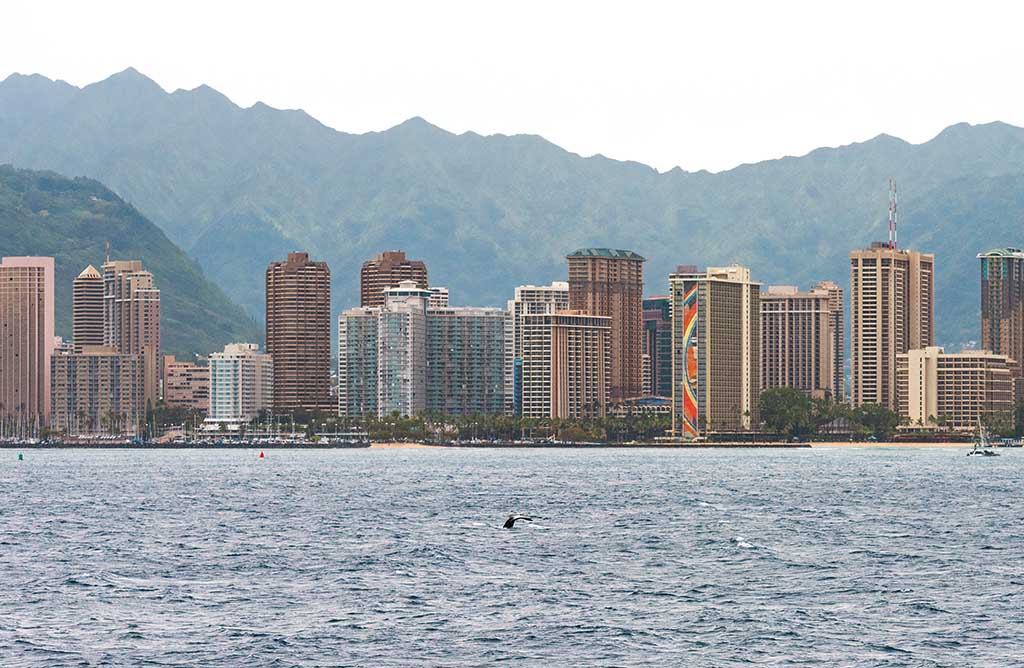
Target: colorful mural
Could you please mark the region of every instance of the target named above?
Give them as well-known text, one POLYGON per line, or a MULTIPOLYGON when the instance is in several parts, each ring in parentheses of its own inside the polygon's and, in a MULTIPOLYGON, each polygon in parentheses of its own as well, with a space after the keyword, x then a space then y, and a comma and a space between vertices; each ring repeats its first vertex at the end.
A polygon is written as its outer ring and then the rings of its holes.
POLYGON ((687 287, 683 302, 683 330, 684 352, 686 364, 683 386, 684 393, 683 400, 682 433, 685 436, 695 437, 699 435, 698 422, 697 383, 698 378, 697 355, 698 342, 697 337, 698 312, 697 291, 697 284, 692 284, 687 287))

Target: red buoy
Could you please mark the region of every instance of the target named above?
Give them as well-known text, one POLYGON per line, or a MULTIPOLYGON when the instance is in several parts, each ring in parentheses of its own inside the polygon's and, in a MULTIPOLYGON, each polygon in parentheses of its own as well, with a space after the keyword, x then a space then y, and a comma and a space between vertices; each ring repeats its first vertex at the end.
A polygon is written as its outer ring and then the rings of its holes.
POLYGON ((259 454, 259 458, 262 459, 266 458, 265 457, 264 453, 262 450, 259 454))

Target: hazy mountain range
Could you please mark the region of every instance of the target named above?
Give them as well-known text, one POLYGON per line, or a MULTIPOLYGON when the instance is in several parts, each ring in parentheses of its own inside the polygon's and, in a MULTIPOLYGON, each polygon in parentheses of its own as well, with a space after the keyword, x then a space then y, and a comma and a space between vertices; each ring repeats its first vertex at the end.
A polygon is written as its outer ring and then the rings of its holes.
POLYGON ((925 144, 914 145, 886 135, 844 147, 818 149, 805 156, 760 162, 719 173, 673 171, 662 173, 641 164, 572 154, 538 136, 454 135, 416 118, 383 132, 354 135, 331 130, 303 112, 276 110, 260 103, 244 110, 210 87, 170 93, 131 68, 83 89, 37 76, 13 75, 0 84, 0 162, 99 179, 141 210, 199 262, 208 277, 261 320, 265 264, 299 248, 331 263, 336 311, 357 303, 359 263, 382 250, 399 248, 428 263, 431 283, 450 287, 453 304, 502 305, 515 285, 565 279, 565 254, 583 245, 630 248, 649 258, 645 271, 648 294, 667 292, 667 274, 678 264, 714 265, 735 262, 750 265, 757 281, 805 286, 824 278, 848 284, 848 251, 886 237, 887 178, 896 177, 900 190, 900 241, 903 246, 937 253, 938 339, 949 346, 978 338, 978 251, 994 246, 1024 245, 1024 129, 1000 123, 952 126, 925 144))

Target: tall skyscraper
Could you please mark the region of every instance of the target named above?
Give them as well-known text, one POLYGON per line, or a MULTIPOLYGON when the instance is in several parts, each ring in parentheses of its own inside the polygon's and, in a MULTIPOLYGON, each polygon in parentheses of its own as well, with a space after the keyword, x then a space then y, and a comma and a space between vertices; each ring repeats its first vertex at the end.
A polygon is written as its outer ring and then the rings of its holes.
POLYGON ((429 412, 450 415, 501 414, 505 407, 505 337, 506 313, 498 308, 450 307, 427 310, 427 357, 426 408, 429 412))
POLYGON ((76 349, 80 351, 85 346, 102 346, 104 342, 104 277, 90 264, 73 282, 73 337, 72 341, 76 349))
POLYGON ((0 417, 5 425, 5 432, 9 434, 14 430, 26 434, 48 423, 51 405, 51 359, 54 343, 54 259, 50 257, 3 257, 0 261, 0 417))
POLYGON ((378 361, 378 339, 379 315, 382 309, 378 307, 361 307, 347 310, 340 314, 338 320, 338 410, 341 417, 377 417, 377 385, 379 368, 378 361))
POLYGON ((631 251, 599 248, 579 249, 567 256, 570 292, 569 309, 577 311, 611 318, 611 363, 610 400, 613 404, 642 395, 642 360, 643 318, 642 310, 643 288, 643 257, 631 251))
POLYGON ((648 386, 644 388, 643 394, 662 397, 670 397, 672 392, 671 317, 671 299, 667 296, 656 296, 643 299, 643 352, 647 369, 648 386))
POLYGON ((611 367, 611 318, 572 311, 549 314, 525 315, 523 320, 522 395, 522 415, 533 418, 577 418, 604 417, 608 408, 611 367))
POLYGON ((998 355, 986 350, 970 350, 959 353, 945 353, 941 347, 928 347, 897 354, 897 413, 911 425, 917 427, 945 427, 965 431, 975 431, 979 420, 986 426, 1001 425, 1008 428, 1012 426, 1015 392, 1010 358, 1005 355, 998 355))
POLYGON ((260 352, 258 344, 244 343, 233 343, 225 346, 223 352, 212 353, 209 357, 210 381, 210 409, 204 424, 216 430, 222 425, 235 430, 257 418, 260 412, 271 408, 273 379, 273 364, 269 354, 260 352))
POLYGON ((302 411, 315 412, 331 410, 330 365, 330 271, 326 262, 310 260, 306 252, 291 252, 285 262, 271 262, 266 271, 266 326, 267 352, 271 355, 273 367, 273 410, 277 412, 302 411))
POLYGON ((360 276, 361 307, 377 307, 384 305, 384 289, 400 286, 401 281, 413 281, 417 288, 428 289, 428 274, 425 262, 406 259, 404 251, 387 251, 363 263, 360 276))
POLYGON ((378 364, 377 395, 378 415, 385 416, 396 412, 403 416, 416 415, 426 410, 426 385, 427 307, 430 297, 429 291, 418 287, 415 281, 401 281, 399 286, 385 289, 385 305, 378 316, 378 364))
POLYGON ((896 355, 934 345, 934 255, 896 249, 883 242, 875 242, 869 249, 851 251, 851 397, 854 405, 877 404, 896 411, 896 355))
POLYGON ((840 376, 836 374, 835 365, 842 354, 837 355, 836 346, 841 344, 840 334, 836 332, 837 323, 834 294, 827 288, 817 287, 808 292, 800 292, 795 286, 770 286, 760 295, 762 340, 761 389, 787 387, 797 389, 813 397, 837 400, 841 397, 840 376))
POLYGON ((152 273, 143 270, 141 260, 109 261, 103 264, 104 294, 103 298, 104 314, 104 328, 103 345, 120 354, 142 355, 144 401, 152 407, 158 402, 162 362, 160 356, 161 335, 160 326, 161 311, 160 302, 160 290, 155 288, 152 273))
POLYGON ((569 309, 569 284, 565 282, 554 282, 546 286, 525 285, 516 287, 513 299, 507 302, 508 315, 506 337, 505 388, 506 414, 522 414, 522 369, 524 316, 529 315, 550 314, 569 309))
POLYGON ((85 346, 73 353, 54 355, 52 359, 52 428, 67 435, 116 434, 140 435, 146 413, 143 356, 136 354, 122 354, 108 346, 85 346))
POLYGON ((845 402, 846 395, 845 370, 844 364, 845 356, 845 310, 843 290, 836 283, 829 281, 822 281, 811 287, 811 293, 818 293, 823 291, 829 296, 829 307, 832 312, 832 324, 834 341, 833 346, 833 385, 834 389, 833 400, 837 402, 845 402))
POLYGON ((759 406, 761 353, 760 324, 760 284, 751 281, 749 268, 731 266, 723 268, 709 268, 705 271, 678 271, 670 276, 670 295, 672 302, 673 433, 689 439, 709 432, 748 430, 760 422, 759 406))
MULTIPOLYGON (((981 264, 981 323, 982 327, 981 342, 982 348, 1011 358, 1015 377, 1020 379, 1024 368, 1024 250, 1013 248, 999 248, 977 254, 981 264)), ((1018 397, 1024 392, 1024 387, 1018 386, 1018 397)))

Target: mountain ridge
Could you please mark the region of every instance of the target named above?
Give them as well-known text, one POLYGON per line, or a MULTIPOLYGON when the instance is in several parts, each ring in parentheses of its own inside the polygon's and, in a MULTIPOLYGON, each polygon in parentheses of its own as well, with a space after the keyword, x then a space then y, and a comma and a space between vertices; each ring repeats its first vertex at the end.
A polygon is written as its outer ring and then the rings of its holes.
POLYGON ((428 264, 432 283, 450 287, 454 303, 502 305, 515 285, 565 279, 565 254, 581 246, 629 247, 649 258, 646 270, 648 293, 664 293, 668 273, 678 264, 748 264, 760 282, 806 285, 825 279, 848 285, 848 252, 886 236, 887 178, 896 177, 900 190, 900 239, 907 247, 937 253, 938 341, 951 345, 978 339, 977 294, 968 295, 961 286, 978 284, 975 252, 989 246, 1021 245, 1015 190, 1000 198, 1001 213, 978 199, 994 185, 1015 189, 1018 181, 1000 177, 1024 174, 1024 130, 1005 123, 954 124, 918 145, 884 133, 867 140, 738 166, 721 172, 659 171, 643 163, 572 153, 536 134, 454 134, 416 116, 386 130, 357 134, 339 132, 300 110, 278 110, 259 102, 244 109, 208 86, 169 93, 136 71, 45 100, 20 101, 0 83, 0 161, 98 178, 141 209, 200 263, 206 273, 257 317, 261 315, 265 264, 292 250, 307 250, 332 265, 335 312, 358 302, 358 265, 381 250, 398 247, 428 264), (952 246, 948 217, 929 204, 935 199, 987 216, 969 248, 952 246), (11 105, 49 108, 48 113, 15 115, 27 126, 5 125, 3 107, 11 105))

